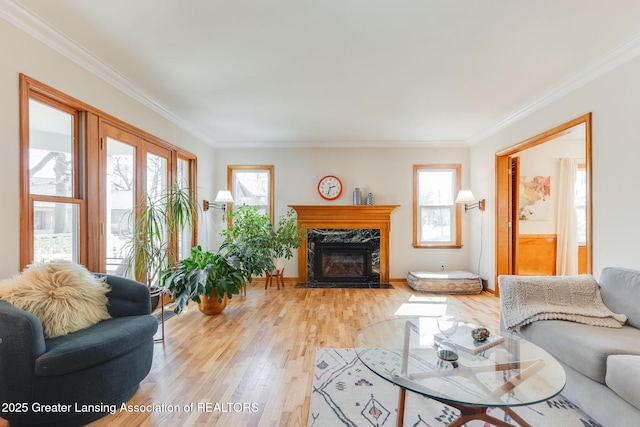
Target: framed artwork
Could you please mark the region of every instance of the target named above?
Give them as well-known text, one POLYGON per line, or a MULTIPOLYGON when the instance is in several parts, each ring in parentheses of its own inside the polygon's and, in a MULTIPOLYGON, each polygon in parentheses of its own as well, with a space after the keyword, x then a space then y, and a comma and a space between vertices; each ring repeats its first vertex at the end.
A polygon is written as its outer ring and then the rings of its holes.
POLYGON ((527 221, 546 221, 550 219, 551 209, 550 202, 550 176, 534 176, 532 177, 522 176, 520 182, 520 202, 519 219, 527 221))

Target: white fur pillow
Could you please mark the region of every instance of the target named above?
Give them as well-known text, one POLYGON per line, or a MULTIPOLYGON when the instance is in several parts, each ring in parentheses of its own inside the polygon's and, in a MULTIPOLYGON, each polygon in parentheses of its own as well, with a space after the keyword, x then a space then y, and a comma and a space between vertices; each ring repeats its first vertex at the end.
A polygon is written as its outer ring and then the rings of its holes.
POLYGON ((88 327, 102 320, 110 318, 107 308, 108 299, 106 295, 110 289, 106 283, 92 274, 83 266, 67 261, 53 261, 48 263, 35 263, 28 266, 22 273, 9 280, 0 283, 0 297, 18 308, 32 313, 39 318, 42 324, 45 336, 49 338, 68 334, 88 327))

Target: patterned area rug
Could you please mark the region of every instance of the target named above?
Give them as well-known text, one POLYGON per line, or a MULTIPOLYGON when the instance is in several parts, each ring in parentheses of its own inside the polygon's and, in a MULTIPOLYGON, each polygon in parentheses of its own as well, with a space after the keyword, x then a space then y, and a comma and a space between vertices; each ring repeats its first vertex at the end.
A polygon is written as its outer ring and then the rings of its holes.
MULTIPOLYGON (((362 364, 353 349, 331 348, 317 349, 308 423, 308 427, 367 426, 395 426, 398 400, 398 387, 379 377, 362 364)), ((513 408, 515 412, 533 426, 552 427, 602 427, 569 401, 560 395, 548 401, 533 405, 513 408)), ((456 409, 408 391, 406 400, 404 425, 426 427, 445 426, 456 419, 459 413, 456 409)), ((492 416, 516 424, 502 411, 496 408, 488 410, 492 416)), ((472 421, 464 425, 468 427, 488 427, 484 421, 472 421)))

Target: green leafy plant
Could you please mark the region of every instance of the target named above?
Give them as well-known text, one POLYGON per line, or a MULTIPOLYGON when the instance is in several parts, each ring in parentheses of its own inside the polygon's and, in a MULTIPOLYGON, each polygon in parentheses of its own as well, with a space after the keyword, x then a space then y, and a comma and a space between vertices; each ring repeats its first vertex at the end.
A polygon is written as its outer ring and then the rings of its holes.
POLYGON ((272 271, 276 268, 274 261, 279 258, 290 259, 293 255, 293 250, 300 246, 304 237, 304 230, 298 227, 297 218, 293 209, 289 209, 286 214, 279 217, 276 229, 270 222, 269 216, 261 212, 259 208, 254 206, 243 205, 228 213, 227 218, 231 220, 231 227, 221 233, 233 244, 233 253, 239 260, 247 281, 251 282, 251 277, 263 275, 265 270, 272 271))
POLYGON ((275 258, 281 258, 290 259, 293 255, 293 250, 299 248, 305 236, 304 230, 298 226, 297 218, 293 209, 289 209, 285 214, 279 217, 277 229, 275 229, 271 246, 273 254, 275 258))
POLYGON ((229 300, 234 295, 239 294, 245 284, 245 277, 232 253, 233 251, 229 242, 224 242, 217 253, 204 250, 199 246, 192 248, 190 257, 182 260, 171 269, 165 270, 160 277, 162 286, 170 293, 174 295, 176 304, 174 311, 177 315, 182 312, 190 300, 200 304, 202 295, 210 297, 216 293, 219 303, 226 296, 229 300))
POLYGON ((137 213, 137 218, 131 221, 134 225, 130 240, 125 247, 126 274, 140 281, 146 282, 150 287, 157 285, 160 275, 178 260, 178 246, 176 241, 169 236, 177 237, 180 231, 193 225, 197 209, 191 189, 175 187, 158 195, 143 194, 135 209, 137 213))
POLYGON ((247 282, 251 282, 253 277, 263 275, 265 270, 270 271, 275 269, 271 250, 274 238, 273 229, 268 216, 254 206, 244 205, 226 213, 225 218, 231 221, 231 227, 221 232, 230 245, 229 253, 237 259, 247 282))

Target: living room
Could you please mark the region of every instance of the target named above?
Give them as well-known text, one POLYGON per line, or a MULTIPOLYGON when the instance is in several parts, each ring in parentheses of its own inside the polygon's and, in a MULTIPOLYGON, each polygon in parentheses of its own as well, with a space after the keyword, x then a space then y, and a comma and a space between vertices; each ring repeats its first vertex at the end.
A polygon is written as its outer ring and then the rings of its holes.
MULTIPOLYGON (((609 266, 640 268, 634 246, 640 235, 640 228, 632 226, 640 203, 627 195, 629 189, 640 180, 636 159, 640 157, 640 146, 637 142, 636 116, 640 106, 640 59, 638 55, 640 42, 631 23, 640 12, 635 2, 624 2, 616 12, 608 12, 593 2, 593 16, 586 17, 583 26, 594 22, 594 34, 576 46, 593 45, 592 53, 551 81, 490 123, 463 137, 425 141, 408 140, 396 141, 383 135, 370 142, 359 140, 306 144, 301 141, 267 141, 264 145, 251 141, 214 146, 176 116, 165 115, 152 107, 144 94, 103 69, 94 69, 95 63, 70 53, 61 38, 21 9, 25 5, 34 6, 34 2, 5 1, 0 8, 0 36, 4 42, 0 46, 0 113, 3 117, 0 135, 5 152, 0 172, 6 204, 0 215, 0 232, 5 242, 0 249, 0 277, 6 278, 20 272, 20 146, 19 73, 25 74, 106 112, 164 140, 180 146, 198 157, 199 199, 213 200, 218 190, 227 187, 227 165, 274 165, 275 196, 275 216, 284 213, 289 205, 351 204, 351 192, 357 187, 374 194, 377 204, 399 205, 392 214, 390 246, 390 278, 401 284, 411 270, 439 270, 443 261, 447 270, 466 270, 479 273, 487 282, 488 289, 496 293, 496 153, 587 113, 592 113, 592 272, 597 279, 603 268, 609 266), (420 249, 412 247, 413 227, 413 164, 460 163, 462 172, 462 188, 472 189, 477 198, 486 199, 486 211, 472 210, 462 216, 462 247, 457 249, 420 249), (318 179, 329 174, 340 176, 345 186, 344 194, 334 202, 323 201, 317 194, 318 179), (616 14, 606 22, 596 15, 616 14), (619 39, 609 36, 617 25, 619 39)), ((200 227, 199 243, 216 247, 223 224, 219 210, 207 212, 207 222, 200 227)), ((491 93, 512 91, 512 87, 486 87, 486 104, 491 104, 491 93)), ((296 256, 284 267, 289 280, 294 282, 297 260, 296 256)), ((468 62, 462 77, 482 86, 474 77, 474 63, 468 62)), ((386 313, 368 317, 379 319, 392 315, 396 307, 389 307, 386 313)), ((319 340, 324 347, 349 345, 319 340)), ((497 297, 495 301, 492 321, 497 327, 497 297)), ((366 311, 355 324, 365 327, 366 311)), ((394 303, 400 304, 409 295, 404 293, 394 303)), ((354 293, 346 293, 345 298, 358 298, 354 293)), ((298 392, 308 393, 301 385, 298 392)))

